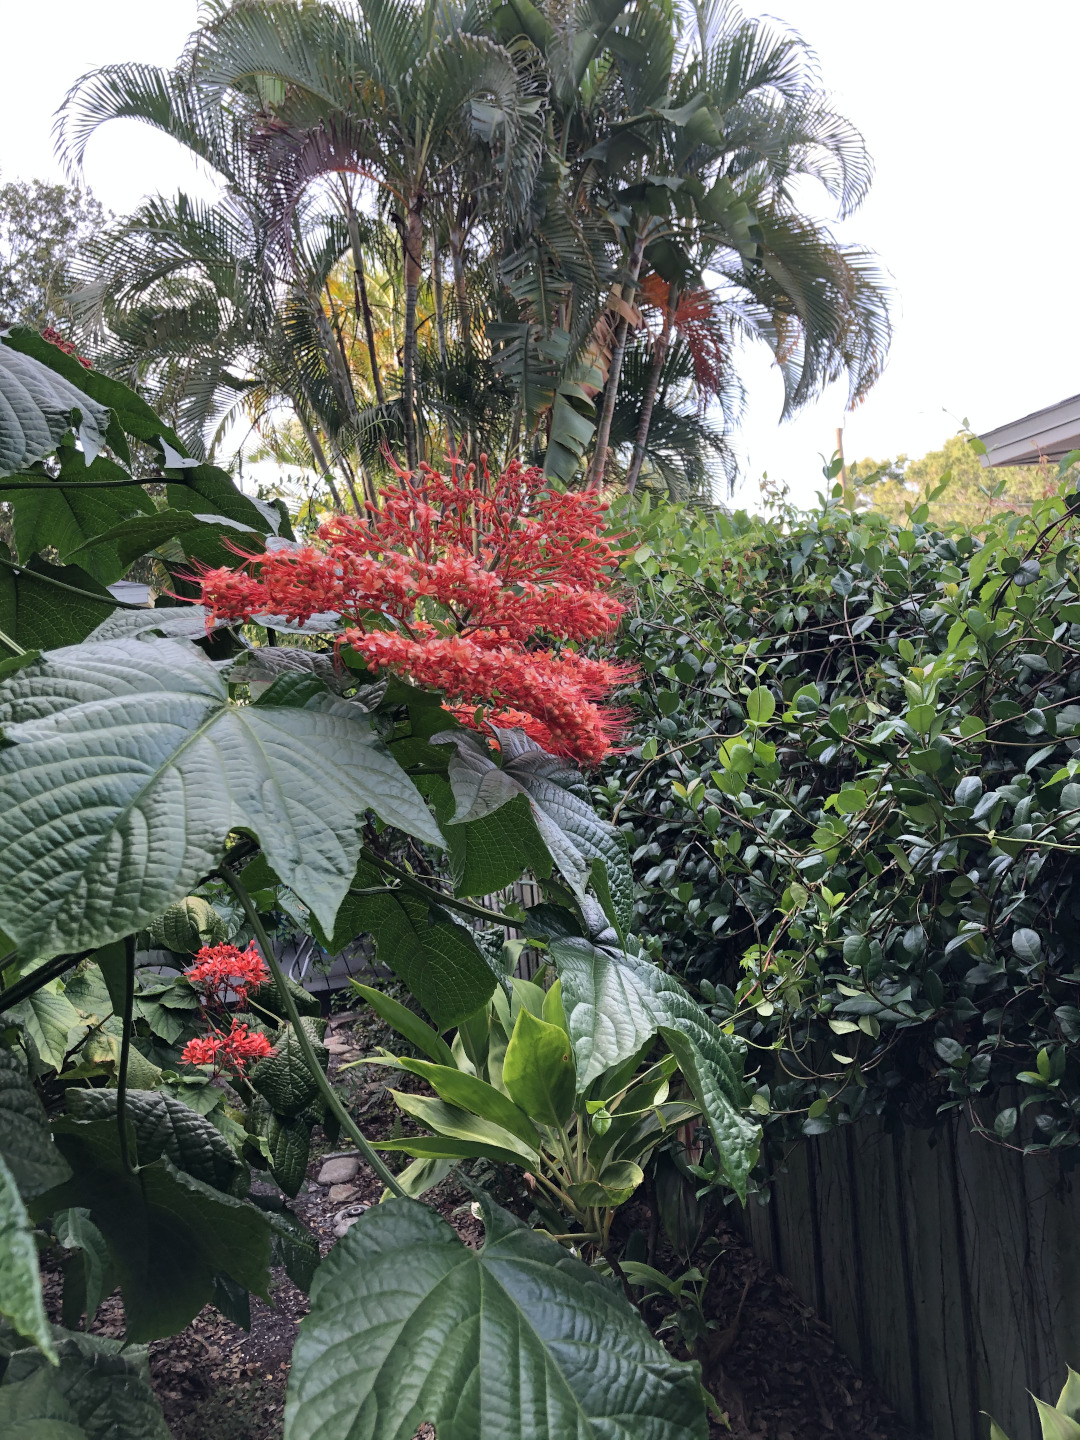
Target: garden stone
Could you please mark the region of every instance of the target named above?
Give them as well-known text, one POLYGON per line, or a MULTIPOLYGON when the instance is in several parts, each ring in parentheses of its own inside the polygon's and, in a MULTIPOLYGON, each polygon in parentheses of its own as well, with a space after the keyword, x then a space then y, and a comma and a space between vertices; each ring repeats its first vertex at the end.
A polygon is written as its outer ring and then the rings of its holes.
POLYGON ((318 1175, 318 1184, 330 1186, 347 1184, 355 1179, 359 1169, 359 1156, 344 1156, 330 1159, 323 1164, 318 1175))

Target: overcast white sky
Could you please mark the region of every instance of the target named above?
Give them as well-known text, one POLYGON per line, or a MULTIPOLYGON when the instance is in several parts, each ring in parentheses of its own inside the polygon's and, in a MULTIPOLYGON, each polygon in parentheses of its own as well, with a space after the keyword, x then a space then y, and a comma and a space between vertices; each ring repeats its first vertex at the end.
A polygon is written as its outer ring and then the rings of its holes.
MULTIPOLYGON (((841 388, 784 426, 778 425, 782 388, 764 350, 747 364, 748 414, 739 442, 748 478, 739 498, 752 505, 760 472, 789 481, 795 494, 807 500, 820 483, 820 452, 832 452, 835 427, 844 419, 847 458, 919 455, 940 445, 965 415, 976 429, 987 429, 1080 391, 1076 344, 1080 306, 1076 251, 1080 214, 1077 162, 1079 120, 1071 67, 1080 51, 1079 0, 912 0, 890 5, 863 0, 747 0, 746 11, 772 13, 799 30, 818 52, 825 82, 840 109, 863 130, 876 163, 876 182, 865 206, 841 228, 844 237, 876 249, 895 280, 896 336, 889 368, 871 397, 845 420, 841 388)), ((95 65, 131 59, 168 65, 196 21, 197 0, 8 0, 4 7, 5 79, 0 91, 0 175, 5 179, 59 176, 50 135, 52 114, 72 81, 95 65)), ((118 212, 131 208, 145 192, 200 183, 178 148, 131 121, 108 126, 91 144, 85 175, 104 205, 118 212)))

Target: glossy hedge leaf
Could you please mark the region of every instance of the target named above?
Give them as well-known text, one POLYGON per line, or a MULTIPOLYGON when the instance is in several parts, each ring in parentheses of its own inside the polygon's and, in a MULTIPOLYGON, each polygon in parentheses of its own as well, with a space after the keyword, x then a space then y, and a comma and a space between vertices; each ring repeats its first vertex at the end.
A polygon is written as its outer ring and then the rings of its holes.
POLYGON ((73 386, 69 381, 31 356, 21 354, 5 344, 0 344, 0 476, 16 474, 53 452, 65 434, 75 428, 88 461, 94 458, 104 442, 108 423, 108 412, 104 407, 73 386))
MULTIPOLYGON (((367 895, 349 894, 341 905, 332 937, 316 929, 320 943, 333 954, 358 935, 370 934, 374 940, 379 961, 397 973, 440 1030, 457 1024, 476 1011, 492 994, 497 980, 468 928, 458 923, 446 909, 405 887, 390 894, 367 895)), ((372 867, 362 863, 356 875, 356 889, 377 888, 384 878, 372 867)))
MULTIPOLYGON (((127 1093, 126 1114, 134 1132, 139 1165, 148 1165, 164 1156, 180 1170, 221 1191, 234 1191, 238 1181, 247 1171, 221 1132, 204 1116, 164 1091, 131 1089, 127 1093)), ((68 1110, 77 1121, 96 1121, 115 1117, 117 1092, 112 1089, 72 1089, 67 1092, 68 1110)))
POLYGON ((478 1252, 466 1248, 444 1220, 413 1200, 393 1200, 366 1212, 323 1263, 312 1287, 312 1312, 302 1322, 294 1354, 286 1408, 285 1440, 342 1440, 362 1434, 384 1440, 410 1440, 424 1420, 434 1425, 439 1440, 704 1440, 708 1433, 697 1367, 676 1362, 650 1334, 638 1315, 613 1285, 485 1199, 486 1244, 478 1252))
POLYGON ((35 1214, 46 1215, 70 1206, 85 1207, 107 1241, 122 1290, 130 1340, 147 1341, 179 1332, 213 1296, 213 1277, 219 1271, 266 1299, 269 1290, 270 1230, 263 1213, 250 1203, 228 1196, 178 1169, 165 1156, 131 1175, 120 1161, 117 1127, 114 1120, 83 1122, 62 1118, 54 1127, 58 1145, 73 1168, 73 1179, 34 1201, 35 1214))
MULTIPOLYGON (((501 808, 520 795, 528 799, 530 820, 550 857, 579 898, 584 896, 593 859, 604 860, 616 914, 624 929, 629 928, 633 911, 632 877, 623 835, 599 817, 588 801, 580 773, 564 759, 549 754, 518 729, 498 729, 502 766, 496 765, 482 741, 471 732, 445 732, 433 738, 456 747, 449 763, 449 774, 458 811, 446 829, 450 835, 456 826, 469 827, 497 814, 501 808)), ((517 878, 521 871, 510 876, 492 850, 491 837, 482 831, 480 838, 493 862, 491 869, 472 878, 468 893, 485 894, 517 878)), ((519 803, 516 825, 524 817, 519 803)), ((466 845, 473 843, 467 833, 466 845)))
POLYGON ((147 1352, 144 1347, 95 1335, 68 1332, 56 1327, 53 1332, 60 1365, 53 1367, 37 1351, 19 1350, 12 1356, 0 1390, 0 1433, 15 1440, 68 1440, 68 1424, 81 1440, 170 1440, 170 1434, 150 1383, 147 1352), (34 1408, 65 1425, 62 1429, 5 1428, 6 1415, 29 1417, 34 1408))
POLYGON ((11 1171, 0 1157, 0 1315, 10 1320, 18 1333, 38 1345, 49 1355, 53 1354, 50 1331, 43 1304, 37 1249, 30 1220, 11 1171))
POLYGON ((171 640, 126 640, 54 652, 0 684, 0 723, 10 744, 0 754, 0 777, 10 801, 0 821, 0 921, 20 947, 46 953, 108 943, 153 920, 217 864, 231 829, 248 829, 259 837, 269 863, 328 929, 354 874, 360 846, 356 827, 368 807, 391 824, 434 844, 442 839, 422 797, 355 707, 327 696, 300 709, 233 705, 216 667, 195 647, 171 640))
POLYGON ((0 1156, 7 1165, 21 1194, 26 1198, 30 1198, 62 1182, 70 1173, 68 1166, 54 1144, 43 1106, 29 1078, 21 1054, 0 1046, 0 1156))

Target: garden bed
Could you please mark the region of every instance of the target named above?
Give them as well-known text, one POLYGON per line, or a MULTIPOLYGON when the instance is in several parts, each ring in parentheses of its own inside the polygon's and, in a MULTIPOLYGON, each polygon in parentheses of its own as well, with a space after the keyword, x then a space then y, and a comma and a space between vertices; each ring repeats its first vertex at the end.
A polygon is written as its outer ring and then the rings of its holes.
MULTIPOLYGON (((799 1299, 788 1282, 759 1261, 736 1228, 723 1223, 715 1231, 723 1252, 711 1271, 705 1302, 706 1316, 717 1321, 707 1373, 710 1387, 729 1421, 730 1431, 714 1421, 712 1436, 732 1435, 737 1440, 912 1440, 873 1385, 863 1380, 838 1350, 827 1326, 799 1299)), ((150 1346, 151 1379, 175 1440, 278 1440, 282 1434, 285 1392, 297 1328, 308 1308, 307 1297, 278 1269, 270 1305, 252 1298, 250 1331, 245 1331, 208 1305, 183 1332, 150 1346)), ((397 1112, 377 1072, 362 1068, 340 1073, 340 1066, 385 1037, 370 1013, 358 1025, 350 1015, 333 1020, 331 1069, 369 1136, 388 1135, 397 1112)), ((346 1186, 319 1185, 318 1177, 327 1158, 325 1145, 309 1164, 308 1179, 292 1208, 319 1239, 324 1255, 336 1241, 335 1229, 360 1207, 378 1202, 382 1185, 365 1165, 346 1186)), ((470 1209, 470 1195, 450 1179, 427 1197, 468 1245, 482 1244, 483 1228, 470 1209)), ((117 1338, 123 1334, 123 1308, 118 1292, 101 1304, 92 1332, 117 1338)), ((55 1267, 44 1275, 46 1299, 52 1319, 59 1320, 62 1275, 55 1267)), ((664 1306, 653 1302, 648 1317, 657 1325, 663 1318, 664 1306)), ((255 1187, 276 1193, 276 1186, 256 1178, 255 1187)), ((661 1249, 657 1264, 677 1263, 661 1249)))

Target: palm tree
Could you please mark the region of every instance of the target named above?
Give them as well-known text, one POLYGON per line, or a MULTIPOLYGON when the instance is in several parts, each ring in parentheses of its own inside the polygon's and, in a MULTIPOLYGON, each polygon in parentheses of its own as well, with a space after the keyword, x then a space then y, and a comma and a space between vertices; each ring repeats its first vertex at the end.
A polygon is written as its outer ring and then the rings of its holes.
POLYGON ((414 468, 420 457, 417 418, 417 299, 424 266, 426 205, 465 148, 475 154, 477 137, 483 141, 502 182, 495 198, 511 207, 524 201, 538 156, 537 113, 541 104, 507 50, 494 40, 468 29, 469 12, 438 0, 363 0, 341 8, 313 2, 300 7, 272 0, 266 4, 233 6, 202 30, 193 56, 194 83, 224 104, 237 92, 260 101, 254 132, 272 177, 282 238, 289 236, 291 219, 308 188, 327 175, 344 172, 362 176, 380 188, 390 218, 400 231, 404 267, 403 394, 407 464, 414 468))

